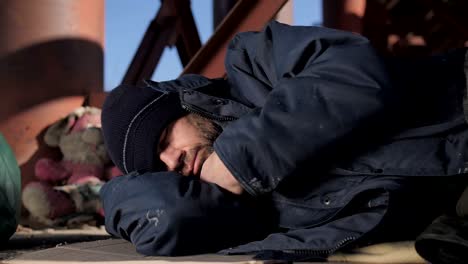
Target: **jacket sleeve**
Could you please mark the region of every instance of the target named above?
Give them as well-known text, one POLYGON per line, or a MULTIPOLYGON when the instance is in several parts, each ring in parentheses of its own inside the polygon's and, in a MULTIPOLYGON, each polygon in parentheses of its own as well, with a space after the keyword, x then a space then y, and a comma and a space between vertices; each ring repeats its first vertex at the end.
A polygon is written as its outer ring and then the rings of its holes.
POLYGON ((270 192, 289 176, 305 166, 308 171, 318 171, 320 166, 331 161, 335 155, 350 145, 358 145, 363 142, 362 132, 369 136, 382 131, 381 122, 394 104, 389 81, 382 63, 366 39, 356 34, 318 27, 292 27, 275 22, 270 24, 261 32, 251 32, 238 34, 230 44, 226 59, 226 67, 229 81, 233 89, 256 107, 252 112, 227 126, 215 143, 215 151, 227 167, 247 192, 254 196, 270 192))
POLYGON ((194 178, 184 177, 177 173, 167 172, 139 174, 135 172, 128 175, 117 177, 105 184, 100 191, 101 198, 105 214, 105 223, 106 229, 110 234, 132 242, 139 253, 146 255, 170 255, 168 256, 208 253, 213 253, 219 250, 260 238, 266 234, 268 226, 266 220, 261 220, 262 212, 256 210, 253 204, 244 200, 245 197, 239 197, 228 192, 213 184, 206 183, 194 178))

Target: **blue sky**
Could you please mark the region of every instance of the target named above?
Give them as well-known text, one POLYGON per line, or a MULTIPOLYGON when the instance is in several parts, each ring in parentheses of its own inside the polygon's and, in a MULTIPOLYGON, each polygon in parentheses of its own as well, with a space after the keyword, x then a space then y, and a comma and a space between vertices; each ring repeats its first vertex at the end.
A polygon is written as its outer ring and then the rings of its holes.
MULTIPOLYGON (((110 90, 120 83, 148 25, 155 15, 160 5, 160 0, 146 0, 142 1, 120 0, 106 0, 106 6, 105 35, 104 84, 105 90, 110 90)), ((320 25, 322 22, 322 0, 293 0, 294 8, 294 25, 320 25)), ((212 15, 212 1, 223 1, 221 0, 191 0, 191 6, 192 10, 202 43, 203 44, 209 39, 213 32, 212 15)), ((166 48, 157 67, 152 79, 159 81, 173 79, 177 77, 182 71, 182 66, 175 48, 166 48)))

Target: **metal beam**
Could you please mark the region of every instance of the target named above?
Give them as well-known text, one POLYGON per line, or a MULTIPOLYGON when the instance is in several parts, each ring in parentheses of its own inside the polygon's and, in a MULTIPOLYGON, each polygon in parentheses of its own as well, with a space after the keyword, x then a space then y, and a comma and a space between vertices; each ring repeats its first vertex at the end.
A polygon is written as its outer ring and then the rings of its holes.
POLYGON ((219 25, 229 12, 235 5, 237 1, 238 0, 221 0, 223 1, 216 0, 212 0, 213 4, 213 30, 216 30, 217 26, 219 25))
POLYGON ((177 26, 177 30, 178 34, 177 39, 175 44, 177 48, 181 62, 184 67, 188 64, 191 59, 201 47, 201 43, 196 24, 191 11, 190 6, 185 6, 179 10, 179 14, 177 26))
POLYGON ((201 42, 198 33, 192 14, 190 7, 190 0, 161 0, 161 6, 148 28, 121 83, 128 84, 139 84, 142 80, 151 78, 163 52, 166 46, 171 46, 176 45, 183 65, 187 63, 201 46, 201 42))
POLYGON ((207 43, 201 48, 184 69, 183 74, 190 73, 200 74, 210 78, 215 78, 225 76, 224 60, 227 46, 229 42, 237 33, 245 31, 257 31, 262 29, 276 14, 288 0, 259 0, 255 1, 249 0, 239 0, 219 26, 207 43))

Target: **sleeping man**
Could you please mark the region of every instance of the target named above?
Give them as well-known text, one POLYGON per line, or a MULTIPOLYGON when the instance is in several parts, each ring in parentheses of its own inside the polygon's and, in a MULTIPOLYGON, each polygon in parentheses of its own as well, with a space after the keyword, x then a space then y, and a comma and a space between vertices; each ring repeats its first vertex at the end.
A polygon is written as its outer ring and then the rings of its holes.
POLYGON ((180 255, 221 252, 227 254, 255 254, 260 258, 299 260, 323 259, 336 250, 386 241, 414 239, 436 216, 450 209, 464 188, 464 173, 468 171, 468 127, 464 117, 463 104, 466 88, 464 71, 465 51, 461 50, 444 56, 411 61, 383 60, 375 52, 366 38, 351 33, 324 28, 291 26, 271 22, 263 31, 239 33, 229 44, 225 62, 227 79, 210 79, 197 75, 185 75, 175 80, 163 82, 148 82, 141 86, 120 85, 110 93, 103 106, 102 121, 105 142, 114 163, 126 174, 107 183, 101 191, 108 233, 133 242, 138 252, 148 255, 180 255))

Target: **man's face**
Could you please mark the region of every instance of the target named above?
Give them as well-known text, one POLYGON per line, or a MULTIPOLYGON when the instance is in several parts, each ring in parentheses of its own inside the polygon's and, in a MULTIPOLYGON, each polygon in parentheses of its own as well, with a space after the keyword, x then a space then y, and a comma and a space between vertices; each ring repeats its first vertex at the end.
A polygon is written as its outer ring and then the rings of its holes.
POLYGON ((212 144, 219 133, 213 128, 213 124, 207 120, 192 114, 189 114, 169 124, 160 136, 157 152, 160 159, 166 166, 168 171, 176 171, 186 176, 191 175, 199 176, 201 171, 202 166, 205 161, 213 151, 212 144))

